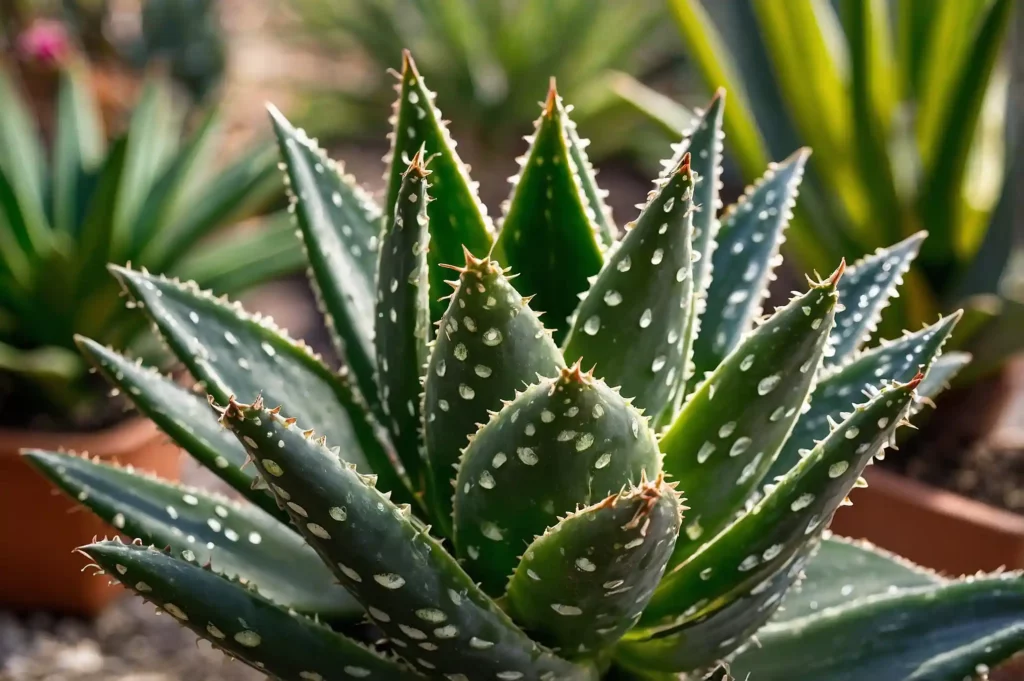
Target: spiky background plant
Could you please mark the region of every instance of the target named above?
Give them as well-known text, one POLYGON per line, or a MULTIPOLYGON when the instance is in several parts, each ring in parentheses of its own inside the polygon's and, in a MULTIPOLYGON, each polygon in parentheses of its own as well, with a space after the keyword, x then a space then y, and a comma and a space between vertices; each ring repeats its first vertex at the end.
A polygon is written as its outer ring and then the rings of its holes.
POLYGON ((872 548, 828 536, 829 520, 923 397, 934 394, 965 358, 939 354, 957 314, 866 351, 859 348, 905 271, 921 239, 912 239, 817 281, 762 320, 761 305, 799 184, 806 151, 772 167, 720 221, 716 210, 724 96, 719 95, 679 146, 638 217, 619 237, 558 94, 549 92, 496 238, 422 79, 407 57, 403 68, 384 211, 306 136, 272 111, 312 277, 345 363, 337 372, 270 323, 189 284, 118 266, 112 271, 199 383, 198 395, 93 340, 80 339, 82 351, 146 414, 243 497, 235 501, 71 454, 27 451, 31 464, 135 542, 100 541, 81 549, 104 571, 231 656, 279 679, 426 679, 471 680, 664 679, 710 670, 722 659, 753 679, 962 679, 1024 648, 1024 580, 1016 573, 946 580, 872 548), (539 320, 538 308, 549 310, 550 330, 539 320), (455 292, 440 298, 447 275, 455 292))
MULTIPOLYGON (((1004 274, 1014 243, 1013 178, 1015 115, 1010 91, 1012 52, 1009 38, 1016 0, 930 0, 926 2, 875 0, 739 0, 727 4, 702 0, 666 0, 696 71, 710 89, 727 87, 733 100, 723 123, 731 138, 730 152, 746 182, 756 178, 771 155, 804 143, 815 149, 788 246, 803 269, 821 268, 842 256, 860 256, 925 228, 931 234, 909 275, 906 295, 885 314, 883 329, 916 328, 942 311, 964 307, 966 316, 951 345, 971 348, 976 357, 964 375, 978 376, 998 368, 1010 355, 1024 348, 1024 300, 1010 290, 1004 274)), ((628 97, 657 118, 681 116, 660 98, 656 109, 630 93, 628 97)), ((634 82, 630 92, 643 90, 634 82)))
POLYGON ((0 403, 7 418, 29 427, 95 425, 112 414, 104 413, 105 389, 87 376, 87 364, 75 348, 74 335, 78 332, 124 348, 146 327, 120 303, 119 289, 106 273, 107 262, 128 262, 192 278, 223 293, 236 292, 279 273, 298 268, 303 260, 286 220, 281 218, 232 238, 196 246, 213 232, 251 214, 280 193, 273 147, 253 150, 224 167, 210 159, 217 146, 218 115, 208 111, 181 143, 184 113, 161 82, 150 82, 124 130, 107 143, 85 67, 74 63, 63 73, 52 139, 42 139, 11 79, 0 68, 0 403))

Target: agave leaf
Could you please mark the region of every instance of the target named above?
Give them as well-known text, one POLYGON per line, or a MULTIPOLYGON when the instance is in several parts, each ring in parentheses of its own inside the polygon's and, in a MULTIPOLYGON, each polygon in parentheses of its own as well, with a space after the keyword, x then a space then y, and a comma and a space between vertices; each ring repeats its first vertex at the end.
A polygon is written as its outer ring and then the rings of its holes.
POLYGON ((598 226, 597 235, 602 249, 608 249, 617 239, 617 231, 610 208, 605 201, 608 192, 598 186, 596 178, 597 173, 585 151, 590 141, 580 137, 577 131, 576 123, 567 116, 572 107, 566 107, 565 126, 569 152, 576 170, 579 183, 587 202, 588 216, 598 226))
POLYGON ((43 207, 46 166, 37 129, 27 108, 19 96, 5 69, 0 68, 0 176, 9 180, 10 201, 17 206, 24 223, 24 231, 18 235, 23 248, 29 254, 43 254, 52 244, 43 207))
POLYGON ((784 622, 819 613, 831 608, 845 605, 852 600, 884 594, 891 594, 900 589, 938 584, 945 581, 937 574, 866 542, 842 538, 826 532, 826 536, 817 552, 804 568, 804 577, 798 586, 789 591, 773 619, 774 622, 784 622))
POLYGON ((196 565, 211 565, 219 573, 251 586, 277 604, 303 612, 344 619, 357 619, 362 613, 362 608, 346 591, 335 583, 331 574, 298 534, 254 506, 239 503, 196 489, 184 487, 132 471, 74 455, 35 450, 25 452, 26 460, 66 493, 115 528, 136 539, 168 549, 176 556, 196 565))
POLYGON ((146 416, 202 464, 263 510, 287 523, 287 515, 282 512, 273 498, 262 489, 253 489, 253 483, 259 477, 243 469, 247 456, 244 449, 231 432, 220 425, 206 400, 182 387, 152 368, 130 360, 92 340, 79 336, 75 340, 81 353, 146 416))
POLYGON ((600 231, 592 216, 576 165, 571 156, 567 125, 568 116, 552 83, 541 117, 536 121, 528 152, 520 159, 521 171, 512 181, 514 186, 495 248, 495 258, 518 274, 517 289, 524 294, 536 297, 536 306, 548 314, 555 331, 555 342, 560 342, 568 329, 568 319, 577 305, 577 296, 588 289, 588 279, 600 271, 603 257, 596 233, 600 231))
POLYGON ((371 404, 378 404, 375 379, 376 357, 373 343, 374 293, 382 212, 369 195, 302 131, 295 129, 275 107, 269 107, 286 170, 298 225, 305 243, 314 286, 324 307, 326 321, 336 346, 350 368, 361 391, 371 404))
POLYGON ((678 481, 695 512, 687 519, 685 535, 678 540, 672 566, 679 563, 725 526, 755 488, 781 448, 806 401, 825 350, 838 297, 836 289, 842 267, 830 279, 814 285, 755 329, 693 394, 661 440, 665 471, 678 481))
MULTIPOLYGON (((865 353, 845 367, 834 369, 821 378, 813 393, 809 409, 799 416, 791 434, 763 479, 769 482, 785 474, 799 462, 802 449, 812 446, 813 442, 827 435, 829 431, 828 419, 838 417, 863 390, 879 387, 889 380, 907 381, 920 371, 925 373, 938 354, 960 316, 958 312, 941 319, 934 324, 895 341, 885 343, 865 353)), ((929 389, 942 389, 944 382, 929 382, 929 389)), ((927 398, 937 393, 920 393, 927 398)))
POLYGON ((695 612, 672 624, 677 626, 715 612, 738 596, 748 593, 764 584, 805 547, 809 537, 828 525, 832 516, 855 485, 864 468, 892 439, 894 433, 913 405, 914 391, 923 376, 919 375, 909 382, 885 389, 864 405, 860 405, 776 486, 769 488, 764 497, 752 510, 735 521, 693 555, 666 575, 644 613, 640 626, 656 626, 681 615, 687 608, 697 604, 695 612))
POLYGON ((417 492, 425 488, 425 467, 420 412, 421 377, 427 357, 429 318, 427 256, 429 238, 427 208, 427 178, 430 172, 425 168, 422 149, 414 157, 405 174, 392 218, 386 223, 382 238, 376 290, 375 334, 378 372, 377 377, 382 409, 398 454, 417 492))
POLYGON ((422 146, 425 150, 425 158, 430 158, 432 196, 433 200, 427 209, 431 227, 431 247, 428 255, 432 322, 441 318, 445 308, 444 302, 436 301, 444 287, 445 274, 439 265, 461 262, 463 246, 478 256, 483 256, 491 246, 493 229, 485 208, 477 197, 476 186, 469 178, 467 169, 459 157, 440 112, 434 105, 434 94, 427 89, 408 51, 404 51, 399 98, 395 106, 394 130, 391 134, 390 166, 385 206, 387 216, 392 211, 398 198, 403 174, 414 155, 422 146))
POLYGON ((259 672, 283 679, 320 679, 324 681, 347 681, 353 678, 377 679, 381 681, 412 681, 423 678, 403 665, 355 642, 306 617, 294 614, 214 572, 164 554, 153 548, 123 544, 117 541, 104 541, 83 547, 82 551, 99 564, 103 570, 142 597, 154 603, 200 637, 259 672))
POLYGON ((596 368, 596 373, 611 385, 621 386, 622 394, 634 399, 636 407, 657 417, 674 398, 684 379, 684 368, 689 359, 687 324, 692 319, 693 297, 692 253, 694 176, 690 167, 691 156, 685 154, 676 169, 649 201, 578 307, 565 347, 565 357, 571 361, 580 360, 596 368))
POLYGON ((528 303, 512 286, 496 261, 475 259, 467 250, 465 266, 458 270, 458 285, 442 318, 427 368, 423 411, 425 435, 431 478, 429 493, 430 506, 445 535, 451 537, 454 485, 459 459, 472 434, 519 389, 535 381, 537 375, 551 375, 565 366, 561 354, 528 303))
POLYGON ((591 505, 619 491, 628 482, 638 483, 644 473, 651 479, 661 471, 656 441, 643 416, 601 380, 580 372, 578 364, 550 379, 544 379, 520 394, 477 432, 461 459, 456 485, 455 508, 455 543, 460 559, 488 593, 502 594, 525 546, 564 515, 583 505, 591 505))
POLYGON ((248 316, 238 304, 230 305, 190 285, 119 267, 111 267, 112 271, 132 298, 141 306, 172 350, 215 400, 225 404, 232 395, 244 399, 254 399, 261 394, 268 400, 290 405, 291 411, 305 422, 319 424, 340 448, 346 460, 357 465, 362 472, 375 472, 398 495, 406 489, 391 464, 389 453, 365 404, 342 377, 334 375, 308 347, 289 338, 266 318, 248 316))
POLYGON ((571 513, 531 543, 510 580, 507 599, 510 611, 517 620, 569 657, 592 657, 614 643, 633 626, 658 584, 673 549, 681 518, 680 500, 676 492, 660 477, 650 482, 645 480, 594 505, 571 513))
POLYGON ((284 210, 267 217, 241 234, 227 235, 209 241, 201 251, 194 252, 177 263, 168 273, 180 279, 195 281, 201 288, 213 290, 217 294, 232 295, 245 291, 275 278, 303 270, 309 263, 302 240, 297 236, 290 216, 284 210))
POLYGON ((826 366, 843 365, 875 331, 882 312, 896 292, 927 234, 919 232, 892 246, 878 249, 875 253, 855 263, 849 267, 839 287, 840 301, 845 309, 837 313, 835 326, 830 338, 834 353, 826 362, 826 366))
POLYGON ((57 108, 56 139, 54 143, 53 178, 53 223, 55 229, 70 235, 78 231, 78 208, 86 175, 101 161, 105 141, 98 117, 98 113, 89 84, 85 80, 85 74, 77 67, 70 67, 62 73, 57 108))
POLYGON ((873 681, 882 677, 910 681, 960 681, 982 673, 1024 648, 1024 629, 1021 625, 1021 612, 1024 607, 1024 581, 1019 573, 1006 573, 940 585, 901 590, 893 595, 885 595, 849 603, 820 614, 798 620, 766 626, 757 633, 759 645, 751 646, 733 661, 733 672, 741 677, 748 673, 753 678, 783 678, 795 681, 830 679, 845 681, 873 681))
POLYGON ((648 674, 659 672, 667 674, 708 667, 723 659, 731 650, 754 635, 769 619, 782 598, 799 578, 802 569, 820 541, 820 537, 814 535, 805 546, 778 571, 757 589, 744 592, 707 617, 689 619, 703 604, 697 601, 677 618, 684 623, 658 630, 636 629, 619 643, 615 652, 615 660, 620 666, 648 674))
POLYGON ((138 260, 138 264, 159 271, 169 270, 203 237, 219 226, 242 218, 281 192, 280 172, 275 167, 278 157, 276 150, 270 146, 260 145, 218 173, 217 177, 206 183, 197 192, 188 194, 188 209, 153 236, 145 246, 138 260))
POLYGON ((712 260, 713 277, 707 290, 699 325, 700 333, 694 340, 694 366, 697 377, 713 369, 735 348, 761 312, 761 305, 774 269, 781 261, 778 250, 784 240, 783 233, 790 219, 809 150, 802 149, 778 165, 772 165, 758 183, 750 187, 739 202, 728 208, 723 218, 712 260))
POLYGON ((223 420, 247 445, 247 449, 304 536, 329 565, 343 585, 367 608, 370 618, 394 644, 399 654, 430 675, 454 674, 495 675, 498 671, 519 672, 526 678, 535 678, 548 670, 568 679, 590 679, 584 671, 549 654, 532 641, 484 594, 406 506, 397 506, 374 486, 375 478, 364 476, 331 453, 323 442, 257 402, 249 407, 232 401, 225 410, 223 420), (258 437, 261 447, 252 447, 258 437))

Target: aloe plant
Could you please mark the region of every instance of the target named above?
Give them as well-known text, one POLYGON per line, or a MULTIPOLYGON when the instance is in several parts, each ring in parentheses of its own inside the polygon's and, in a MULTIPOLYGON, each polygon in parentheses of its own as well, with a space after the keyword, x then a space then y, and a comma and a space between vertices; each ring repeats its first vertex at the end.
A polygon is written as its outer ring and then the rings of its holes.
POLYGON ((127 262, 192 278, 223 293, 234 293, 270 277, 302 266, 302 255, 285 214, 228 240, 204 241, 212 232, 263 208, 280 193, 273 147, 259 148, 214 171, 211 155, 217 142, 217 112, 207 112, 181 143, 184 111, 174 103, 166 86, 154 80, 144 92, 124 132, 108 142, 93 99, 87 70, 74 63, 63 73, 48 163, 44 150, 48 145, 37 132, 24 102, 19 97, 11 79, 0 70, 0 398, 9 417, 45 417, 50 425, 75 426, 108 418, 103 386, 90 379, 73 339, 78 332, 124 347, 140 336, 145 325, 121 304, 118 287, 107 277, 107 262, 127 262))
POLYGON ((337 371, 274 326, 194 284, 123 267, 111 268, 138 311, 149 319, 198 382, 195 393, 91 339, 78 340, 86 357, 172 438, 238 492, 238 502, 67 453, 26 451, 29 463, 136 543, 102 540, 80 549, 105 572, 232 657, 279 679, 611 679, 728 678, 728 667, 757 679, 962 679, 1023 649, 1024 579, 1015 572, 946 580, 875 549, 829 536, 827 524, 923 398, 939 391, 964 358, 940 353, 958 314, 870 350, 860 348, 916 252, 916 240, 809 282, 784 305, 762 317, 761 305, 797 192, 806 150, 771 168, 740 202, 716 219, 724 94, 716 98, 675 152, 639 215, 618 238, 605 236, 601 196, 556 90, 550 90, 496 236, 422 78, 405 57, 385 210, 309 138, 272 109, 296 221, 309 255, 310 272, 345 364, 337 371), (537 306, 574 312, 541 322, 537 306))
MULTIPOLYGON (((772 153, 804 143, 815 148, 801 206, 796 210, 789 248, 803 269, 824 268, 840 256, 862 256, 925 228, 931 234, 911 272, 906 293, 885 316, 883 330, 916 327, 943 311, 964 307, 972 322, 959 328, 952 345, 975 352, 975 360, 964 376, 977 377, 997 368, 1021 346, 1021 334, 1005 330, 1022 313, 1024 302, 1009 286, 1008 259, 1013 246, 1012 190, 1014 148, 1011 137, 1010 54, 1007 37, 1014 12, 1015 0, 909 2, 798 0, 784 2, 745 0, 727 5, 699 0, 667 0, 694 68, 709 88, 727 87, 733 100, 723 123, 733 142, 730 152, 746 182, 755 179, 772 153)), ((688 112, 621 75, 619 94, 675 135, 688 112)))

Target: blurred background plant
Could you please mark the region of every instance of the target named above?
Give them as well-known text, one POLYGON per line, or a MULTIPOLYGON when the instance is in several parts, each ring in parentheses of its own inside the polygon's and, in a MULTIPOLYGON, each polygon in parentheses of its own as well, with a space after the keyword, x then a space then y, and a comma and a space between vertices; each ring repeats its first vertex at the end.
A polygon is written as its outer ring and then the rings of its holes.
POLYGON ((224 238, 207 239, 212 233, 271 205, 282 192, 275 148, 255 144, 247 153, 227 164, 217 160, 219 115, 216 108, 189 110, 163 79, 148 80, 132 113, 123 120, 109 121, 109 136, 96 104, 91 71, 70 52, 50 65, 59 84, 51 133, 41 133, 10 71, 0 64, 0 411, 5 426, 43 428, 104 426, 119 415, 86 368, 72 340, 75 333, 97 333, 105 343, 133 346, 141 356, 158 351, 145 341, 149 336, 125 310, 119 289, 105 270, 108 262, 133 264, 195 280, 221 293, 237 292, 269 278, 298 268, 301 260, 300 246, 285 215, 272 216, 224 238))
MULTIPOLYGON (((908 283, 908 292, 888 310, 881 327, 883 337, 933 321, 940 311, 965 306, 967 314, 952 344, 976 353, 967 379, 991 372, 1024 344, 1024 302, 1009 287, 1008 263, 1014 246, 1012 167, 1017 143, 1009 93, 1011 55, 1006 41, 1014 0, 736 0, 726 3, 695 0, 667 0, 689 59, 709 90, 724 86, 728 92, 725 127, 735 167, 746 183, 755 180, 766 162, 804 145, 814 148, 788 244, 803 269, 824 271, 841 256, 857 257, 925 228, 930 233, 908 283)), ((657 122, 673 140, 689 112, 623 74, 615 81, 620 95, 657 122)))
POLYGON ((52 46, 64 40, 68 48, 82 52, 98 71, 108 72, 125 77, 159 67, 195 101, 205 100, 216 90, 224 74, 226 58, 226 45, 218 14, 218 0, 4 0, 0 6, 0 41, 17 56, 38 56, 39 40, 52 46))
POLYGON ((475 159, 476 175, 484 175, 492 157, 510 158, 522 148, 521 136, 530 130, 538 102, 545 95, 536 85, 556 76, 560 92, 574 105, 574 118, 595 143, 587 152, 598 158, 631 143, 630 114, 611 93, 607 83, 607 70, 612 67, 635 74, 649 82, 671 75, 680 55, 661 0, 630 2, 595 2, 587 0, 288 0, 287 4, 297 20, 294 38, 338 59, 356 60, 362 67, 344 88, 308 92, 305 108, 293 112, 311 132, 331 140, 342 138, 380 139, 389 129, 379 112, 392 110, 395 81, 386 71, 399 63, 401 50, 408 47, 416 56, 430 87, 453 115, 452 136, 471 148, 465 155, 475 159))

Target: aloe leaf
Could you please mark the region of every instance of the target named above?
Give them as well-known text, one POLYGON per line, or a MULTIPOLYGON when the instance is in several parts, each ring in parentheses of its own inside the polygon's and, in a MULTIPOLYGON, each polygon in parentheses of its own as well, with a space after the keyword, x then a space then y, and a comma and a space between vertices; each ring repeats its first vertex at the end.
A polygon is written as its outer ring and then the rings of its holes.
POLYGON ((851 540, 832 535, 822 541, 819 549, 803 569, 804 577, 798 586, 788 591, 772 622, 784 622, 819 613, 831 608, 845 605, 852 600, 885 594, 891 594, 900 589, 938 584, 945 581, 935 573, 864 541, 851 540))
POLYGON ((530 544, 509 583, 507 601, 511 612, 517 620, 569 657, 586 657, 595 655, 621 638, 635 623, 658 584, 672 551, 681 521, 681 508, 678 493, 660 477, 632 486, 593 505, 570 514, 530 544))
POLYGON ((348 593, 334 582, 333 577, 299 535, 260 509, 196 489, 184 487, 132 471, 69 454, 30 450, 24 455, 27 461, 71 497, 91 510, 112 527, 146 543, 168 548, 174 555, 196 565, 210 565, 219 573, 251 586, 277 604, 303 612, 350 619, 358 618, 363 610, 348 593))
POLYGON ((302 131, 294 128, 276 108, 268 106, 284 161, 296 217, 306 249, 313 282, 325 312, 324 316, 336 346, 353 375, 362 393, 372 405, 378 403, 375 380, 376 356, 373 343, 374 295, 382 212, 369 195, 302 131))
POLYGON ((769 619, 782 598, 798 580, 802 569, 820 541, 820 537, 812 536, 806 545, 779 570, 757 589, 745 591, 708 616, 692 619, 693 615, 706 604, 697 600, 676 618, 683 623, 658 630, 636 629, 620 642, 615 651, 615 662, 620 666, 646 674, 662 673, 667 674, 707 667, 718 662, 743 642, 749 640, 769 619))
POLYGON ((16 186, 16 194, 23 200, 33 200, 36 212, 41 214, 43 201, 46 166, 39 134, 32 115, 19 95, 6 69, 0 70, 0 170, 12 177, 12 181, 16 186))
POLYGON ((964 352, 947 352, 935 360, 918 389, 919 393, 925 397, 934 397, 947 388, 958 375, 960 371, 972 361, 972 354, 964 352))
POLYGON ((248 457, 244 449, 231 432, 220 425, 205 399, 179 385, 153 368, 131 361, 122 355, 92 340, 80 336, 75 339, 81 353, 148 418, 198 461, 263 510, 283 521, 287 522, 287 515, 280 511, 274 499, 262 489, 253 489, 253 482, 258 479, 254 469, 251 473, 242 469, 248 457))
POLYGON ((507 279, 496 261, 476 258, 467 251, 465 265, 458 270, 458 284, 439 326, 439 330, 430 355, 426 376, 423 413, 425 436, 431 479, 429 503, 446 536, 451 536, 455 477, 461 455, 472 434, 519 389, 535 381, 537 375, 550 375, 565 366, 561 354, 537 316, 507 279))
POLYGON ((502 594, 525 546, 564 515, 583 505, 591 505, 619 491, 626 483, 638 483, 644 473, 650 478, 660 473, 660 458, 654 436, 641 413, 599 379, 581 372, 578 364, 521 392, 474 435, 461 460, 456 483, 455 508, 455 545, 462 562, 488 593, 502 594), (527 496, 515 490, 531 490, 527 496))
POLYGON ((53 178, 53 223, 55 229, 73 235, 78 229, 78 207, 86 174, 101 161, 105 142, 96 106, 85 74, 76 67, 71 67, 62 74, 58 98, 56 139, 54 143, 53 178))
POLYGON ((845 309, 836 314, 836 325, 831 335, 831 342, 834 353, 826 362, 826 366, 840 365, 846 362, 875 331, 882 312, 895 294, 927 234, 919 232, 890 247, 880 249, 849 267, 839 287, 840 301, 845 309))
POLYGON ((571 156, 567 125, 568 116, 552 83, 540 118, 536 121, 528 152, 520 160, 520 172, 512 179, 513 189, 495 248, 495 258, 518 274, 517 289, 526 295, 535 296, 535 306, 547 313, 555 331, 555 342, 560 342, 568 329, 568 320, 578 302, 577 296, 588 290, 588 278, 599 273, 603 258, 597 235, 600 229, 588 213, 588 203, 576 165, 571 156))
POLYGON ((427 89, 409 53, 405 50, 398 99, 395 106, 394 129, 391 134, 390 165, 385 205, 389 211, 394 207, 400 191, 402 176, 413 156, 421 147, 425 148, 425 157, 430 159, 432 196, 433 200, 427 209, 431 227, 431 246, 428 254, 431 308, 431 318, 434 322, 442 316, 446 305, 436 300, 444 289, 445 274, 439 265, 461 262, 463 246, 479 257, 487 253, 491 245, 493 229, 485 208, 477 197, 476 186, 469 178, 467 170, 455 150, 455 143, 452 139, 438 109, 434 105, 434 94, 427 89))
POLYGON ((960 681, 985 672, 1024 648, 1024 581, 1018 572, 979 577, 938 586, 920 587, 846 604, 821 614, 790 622, 769 625, 758 632, 758 646, 751 646, 733 661, 733 672, 741 678, 783 678, 795 681, 830 679, 841 681, 872 681, 882 678, 910 681, 960 681))
POLYGON ((758 183, 750 187, 739 202, 728 208, 722 219, 711 266, 713 277, 707 290, 699 323, 700 334, 694 339, 693 359, 696 377, 712 370, 733 350, 761 312, 762 299, 766 294, 774 269, 780 263, 779 248, 784 239, 783 233, 790 219, 809 150, 802 149, 778 165, 772 164, 758 183))
POLYGON ((837 284, 842 274, 842 267, 826 281, 812 285, 808 292, 795 297, 752 332, 692 395, 661 440, 665 471, 677 481, 695 512, 687 518, 685 533, 677 543, 672 565, 678 564, 721 530, 742 506, 786 440, 812 388, 813 380, 824 354, 838 298, 837 284))
POLYGON ((373 476, 364 476, 329 451, 323 439, 301 429, 258 401, 252 405, 241 405, 233 401, 225 408, 223 421, 243 440, 263 476, 272 483, 271 489, 286 506, 295 524, 347 589, 366 607, 371 619, 395 645, 398 653, 429 675, 462 674, 491 678, 500 671, 536 678, 546 671, 568 679, 590 679, 585 672, 539 648, 479 589, 457 563, 410 512, 409 506, 395 506, 389 496, 377 490, 373 476))
POLYGON ((420 412, 421 377, 427 357, 429 319, 427 253, 429 240, 427 178, 430 172, 425 168, 422 149, 413 158, 404 176, 392 218, 386 224, 382 235, 376 289, 375 335, 378 371, 377 378, 382 409, 399 457, 417 491, 425 488, 425 467, 420 412))
MULTIPOLYGON (((608 192, 598 186, 596 178, 597 173, 585 152, 590 140, 581 138, 578 133, 576 123, 566 115, 565 124, 569 152, 577 172, 577 177, 586 200, 588 217, 597 225, 597 237, 602 248, 607 249, 617 240, 617 231, 610 208, 605 202, 608 192)), ((566 114, 571 113, 571 107, 565 107, 566 114)))
MULTIPOLYGON (((790 436, 764 478, 767 482, 785 474, 799 462, 801 449, 811 447, 815 441, 829 433, 828 419, 838 417, 862 391, 877 388, 889 380, 907 381, 920 371, 926 373, 961 315, 957 312, 941 319, 934 324, 897 340, 885 343, 863 354, 851 363, 840 369, 832 369, 819 379, 808 410, 800 415, 790 436)), ((927 384, 929 389, 941 389, 944 382, 927 384)), ((935 393, 922 393, 926 397, 932 397, 935 393)))
POLYGON ((919 375, 909 382, 884 389, 868 402, 859 406, 777 485, 769 488, 759 503, 666 575, 643 616, 640 626, 652 626, 678 615, 693 602, 702 604, 688 620, 713 612, 738 595, 756 588, 774 574, 804 547, 808 536, 827 526, 832 516, 855 485, 865 466, 891 441, 893 434, 913 405, 914 391, 923 376, 919 375))
POLYGON ((626 235, 579 304, 565 346, 565 357, 571 361, 580 360, 596 368, 596 373, 609 384, 620 386, 624 396, 634 398, 636 407, 657 418, 681 387, 689 354, 686 332, 693 306, 692 249, 694 176, 690 166, 691 156, 684 155, 673 173, 664 178, 664 184, 653 194, 636 222, 628 226, 626 235))
POLYGON ((401 664, 332 631, 325 626, 303 616, 294 614, 214 572, 171 557, 153 548, 123 544, 117 541, 102 541, 82 548, 105 572, 142 597, 156 604, 181 624, 229 655, 261 672, 277 678, 328 681, 346 681, 355 678, 402 681, 424 679, 401 664))
POLYGON ((251 400, 262 394, 266 400, 289 405, 294 414, 305 422, 318 424, 340 448, 346 460, 357 465, 362 472, 376 472, 397 495, 406 488, 391 463, 389 452, 381 440, 379 430, 358 393, 354 392, 343 377, 334 375, 306 345, 289 338, 267 318, 250 316, 238 304, 229 304, 191 285, 119 267, 110 267, 125 289, 153 322, 172 350, 207 391, 220 403, 226 403, 231 396, 251 400))
POLYGON ((105 277, 104 267, 112 258, 114 222, 112 216, 122 198, 123 176, 127 170, 127 138, 121 137, 112 143, 103 165, 99 170, 94 191, 86 209, 80 232, 75 279, 79 284, 76 298, 80 298, 95 289, 98 282, 105 277))

